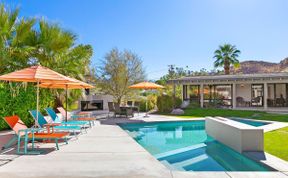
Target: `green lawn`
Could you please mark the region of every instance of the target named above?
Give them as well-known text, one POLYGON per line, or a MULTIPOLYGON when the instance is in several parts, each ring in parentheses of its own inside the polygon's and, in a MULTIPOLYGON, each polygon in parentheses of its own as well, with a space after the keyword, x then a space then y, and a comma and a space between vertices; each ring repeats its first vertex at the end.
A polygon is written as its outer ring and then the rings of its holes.
POLYGON ((284 122, 288 122, 288 114, 275 114, 257 111, 248 111, 224 109, 214 109, 208 108, 210 109, 196 108, 193 108, 189 109, 185 109, 185 113, 182 115, 177 117, 185 118, 198 117, 214 116, 231 117, 239 117, 252 119, 263 120, 267 120, 284 122))
POLYGON ((268 132, 264 134, 264 145, 265 151, 282 159, 288 161, 288 143, 287 145, 288 137, 288 127, 284 127, 286 128, 279 129, 274 131, 268 132))

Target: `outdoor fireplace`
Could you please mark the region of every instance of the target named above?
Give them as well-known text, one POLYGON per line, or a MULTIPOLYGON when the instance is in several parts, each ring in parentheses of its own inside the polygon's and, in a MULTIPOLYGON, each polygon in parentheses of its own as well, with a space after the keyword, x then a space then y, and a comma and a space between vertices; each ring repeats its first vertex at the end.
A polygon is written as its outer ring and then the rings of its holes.
POLYGON ((81 101, 81 111, 90 111, 103 110, 103 100, 93 100, 89 101, 81 101))

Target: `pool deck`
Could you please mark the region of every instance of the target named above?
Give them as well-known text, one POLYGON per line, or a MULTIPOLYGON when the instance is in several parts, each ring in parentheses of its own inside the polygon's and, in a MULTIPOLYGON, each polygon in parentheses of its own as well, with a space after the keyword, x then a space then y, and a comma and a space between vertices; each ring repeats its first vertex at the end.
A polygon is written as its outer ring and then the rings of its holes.
MULTIPOLYGON (((124 123, 129 122, 141 122, 183 120, 176 117, 154 115, 144 119, 141 115, 130 120, 124 119, 113 119, 101 120, 91 129, 89 129, 87 134, 80 135, 77 140, 75 137, 70 140, 68 145, 61 144, 59 151, 52 151, 46 154, 38 155, 27 155, 17 156, 12 153, 0 154, 0 178, 26 177, 33 178, 59 177, 63 178, 68 177, 105 177, 109 178, 118 177, 143 177, 148 178, 152 177, 175 178, 184 178, 188 177, 207 178, 215 177, 224 178, 260 177, 265 178, 271 177, 275 178, 280 177, 288 177, 288 163, 268 154, 262 155, 252 154, 255 158, 260 160, 264 158, 273 162, 280 171, 274 172, 187 172, 173 171, 168 169, 131 138, 128 134, 115 124, 120 122, 124 123), (1 160, 3 164, 1 167, 1 160)), ((39 144, 40 148, 47 149, 51 144, 39 144)))

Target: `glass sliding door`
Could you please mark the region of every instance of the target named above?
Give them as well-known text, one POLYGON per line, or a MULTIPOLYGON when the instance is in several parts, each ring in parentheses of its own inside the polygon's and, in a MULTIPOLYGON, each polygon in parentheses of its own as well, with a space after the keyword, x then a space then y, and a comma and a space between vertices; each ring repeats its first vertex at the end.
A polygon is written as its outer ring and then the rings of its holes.
POLYGON ((221 102, 221 105, 226 106, 232 106, 232 86, 230 85, 216 85, 215 88, 215 99, 221 102))
POLYGON ((273 84, 268 84, 268 96, 267 101, 268 107, 288 107, 288 84, 282 83, 271 83, 273 84))
POLYGON ((264 103, 263 102, 264 89, 264 85, 262 84, 252 84, 251 87, 252 96, 251 97, 251 106, 255 106, 262 107, 264 103))
POLYGON ((232 85, 204 85, 204 104, 207 108, 207 106, 222 107, 231 107, 232 105, 232 85))
POLYGON ((200 86, 198 85, 190 85, 188 91, 190 103, 194 103, 192 104, 195 105, 199 106, 200 102, 200 86))

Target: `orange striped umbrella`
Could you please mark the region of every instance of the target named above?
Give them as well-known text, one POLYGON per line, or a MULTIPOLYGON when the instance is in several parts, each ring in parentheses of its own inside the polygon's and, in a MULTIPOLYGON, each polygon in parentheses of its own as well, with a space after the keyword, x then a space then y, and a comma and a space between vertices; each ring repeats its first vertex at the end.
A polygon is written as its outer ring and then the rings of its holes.
POLYGON ((20 70, 10 73, 0 76, 0 80, 10 81, 21 82, 63 82, 71 82, 69 78, 48 68, 40 65, 36 65, 38 66, 31 66, 31 67, 20 70))
POLYGON ((70 82, 65 83, 53 82, 55 83, 47 82, 41 83, 39 86, 42 88, 53 88, 57 89, 55 88, 64 89, 88 89, 93 88, 95 87, 91 85, 76 79, 72 78, 69 77, 70 81, 70 82))
POLYGON ((54 88, 65 89, 66 91, 66 123, 68 119, 67 109, 68 111, 68 89, 88 89, 93 88, 95 87, 91 85, 86 83, 73 78, 70 78, 69 76, 69 78, 71 82, 67 83, 42 83, 38 86, 42 88, 54 88))
MULTIPOLYGON (((153 89, 162 89, 165 87, 151 82, 140 82, 140 83, 129 86, 130 89, 142 89, 146 90, 153 89)), ((146 113, 144 117, 150 117, 148 116, 147 105, 147 98, 146 101, 146 113)))
POLYGON ((143 82, 129 86, 129 88, 134 89, 142 89, 146 90, 151 89, 160 89, 164 88, 163 86, 150 82, 143 82))
MULTIPOLYGON (((72 78, 67 77, 48 68, 40 65, 36 65, 38 66, 31 66, 31 67, 20 70, 10 73, 0 76, 0 80, 18 82, 33 82, 37 83, 37 112, 39 109, 39 84, 43 82, 56 83, 70 83, 74 81, 70 79, 72 78)), ((37 113, 36 120, 37 120, 36 125, 38 122, 38 111, 37 113)))

